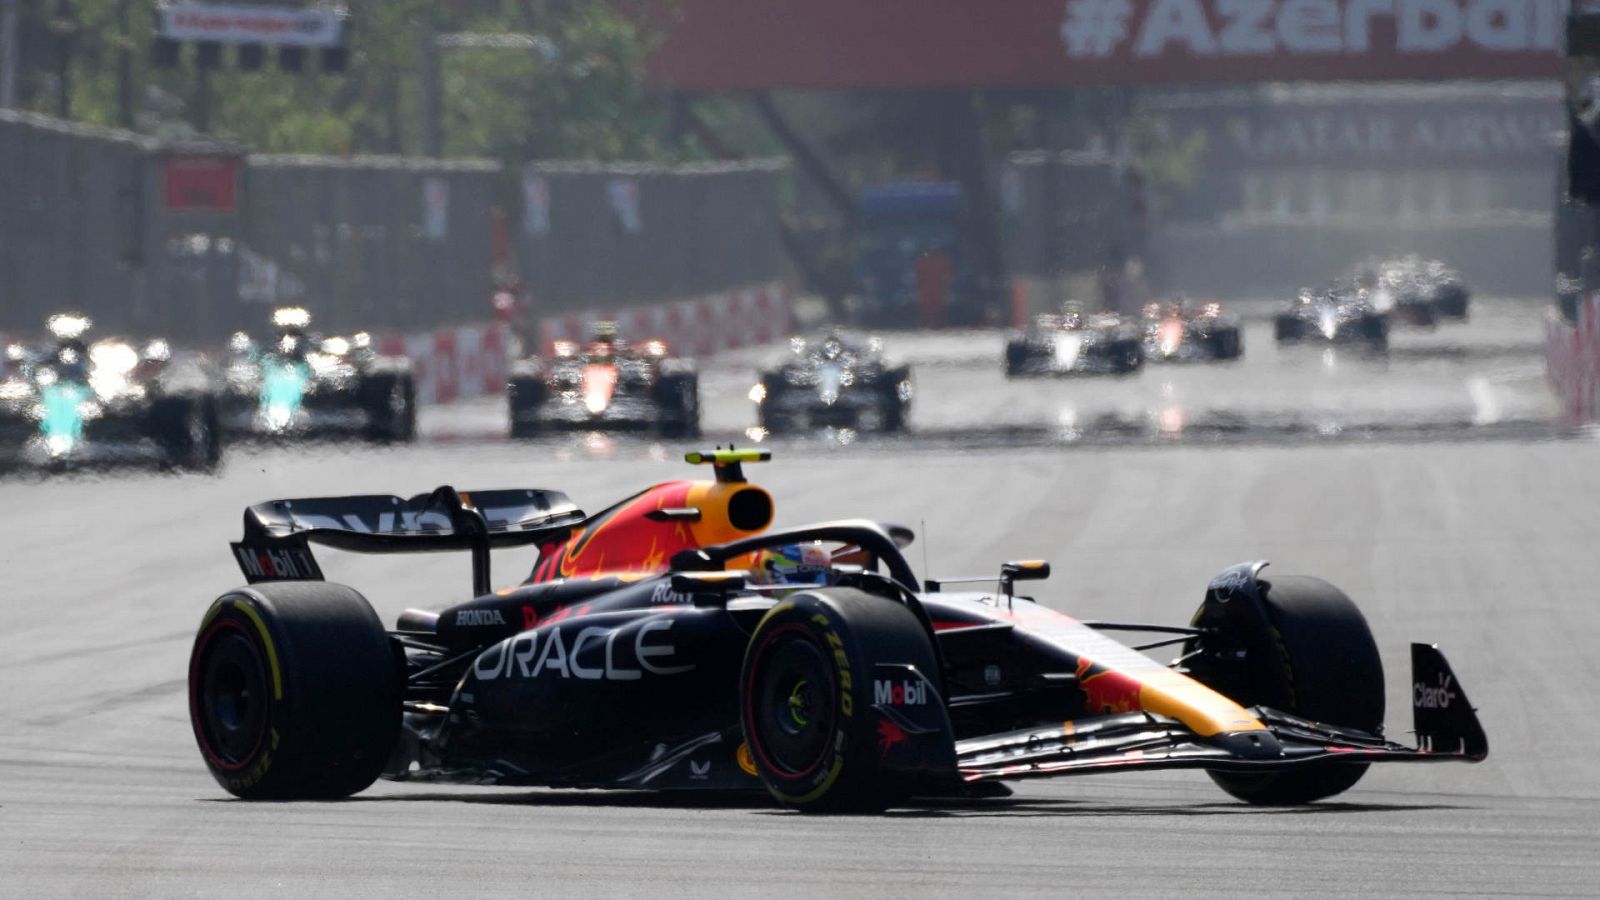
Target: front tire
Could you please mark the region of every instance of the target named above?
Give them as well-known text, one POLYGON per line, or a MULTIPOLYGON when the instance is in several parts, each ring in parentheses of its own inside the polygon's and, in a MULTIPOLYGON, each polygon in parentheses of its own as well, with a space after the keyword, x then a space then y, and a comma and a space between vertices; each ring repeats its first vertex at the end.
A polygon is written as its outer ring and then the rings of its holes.
POLYGON ((850 589, 837 588, 794 595, 771 610, 758 625, 747 648, 741 676, 741 724, 759 775, 771 795, 785 806, 805 812, 867 812, 881 810, 914 789, 883 772, 872 693, 873 664, 881 662, 907 663, 928 674, 937 671, 930 638, 915 614, 896 601, 850 589))
MULTIPOLYGON (((1284 576, 1261 580, 1266 621, 1257 623, 1258 634, 1221 634, 1222 647, 1253 647, 1268 658, 1249 660, 1247 671, 1228 659, 1232 652, 1204 653, 1190 663, 1190 675, 1246 707, 1262 705, 1308 719, 1380 733, 1385 715, 1384 677, 1380 655, 1365 618, 1348 596, 1328 582, 1311 577, 1284 576)), ((1257 774, 1213 771, 1208 775, 1230 795, 1256 805, 1300 805, 1336 795, 1355 785, 1367 770, 1367 764, 1330 763, 1257 774)))
POLYGON ((328 799, 348 796, 367 788, 378 777, 399 737, 402 693, 400 659, 370 604, 352 588, 321 582, 275 582, 237 589, 216 600, 204 619, 191 652, 188 682, 191 725, 206 765, 223 789, 243 799, 328 799))

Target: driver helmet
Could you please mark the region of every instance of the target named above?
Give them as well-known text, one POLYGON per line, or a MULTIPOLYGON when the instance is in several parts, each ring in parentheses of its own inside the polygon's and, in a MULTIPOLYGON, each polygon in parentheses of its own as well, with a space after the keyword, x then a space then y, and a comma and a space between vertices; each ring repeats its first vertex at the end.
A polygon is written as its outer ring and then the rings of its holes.
POLYGON ((285 356, 299 358, 309 349, 306 345, 308 340, 307 330, 310 325, 311 318, 309 312, 301 307, 284 307, 273 310, 271 319, 272 325, 277 335, 275 343, 276 350, 285 356))
POLYGON ((618 330, 616 322, 603 320, 595 323, 590 331, 588 351, 591 356, 602 358, 608 358, 616 353, 618 342, 618 330))
POLYGON ((46 325, 55 342, 51 352, 52 362, 71 380, 82 380, 88 368, 88 344, 87 335, 93 324, 88 317, 74 313, 59 313, 48 318, 46 325))
POLYGON ((825 585, 831 583, 833 572, 831 552, 819 541, 773 547, 758 552, 751 568, 750 581, 761 584, 825 585))

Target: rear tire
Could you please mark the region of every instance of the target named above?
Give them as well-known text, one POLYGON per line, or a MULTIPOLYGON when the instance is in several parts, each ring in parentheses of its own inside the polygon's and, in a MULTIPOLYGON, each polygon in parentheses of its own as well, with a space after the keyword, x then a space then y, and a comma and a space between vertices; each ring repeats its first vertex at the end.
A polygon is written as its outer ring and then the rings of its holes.
POLYGON ((1469 315, 1469 292, 1463 287, 1450 285, 1440 290, 1436 306, 1441 316, 1463 321, 1467 320, 1469 315))
POLYGON ((366 398, 365 403, 369 421, 366 435, 370 441, 383 443, 409 443, 415 439, 417 415, 415 387, 410 375, 385 375, 374 377, 365 387, 366 398))
POLYGON ((544 382, 537 378, 517 378, 510 382, 507 389, 510 424, 509 429, 511 437, 517 439, 533 438, 539 435, 543 429, 538 418, 538 411, 545 399, 546 389, 544 382))
POLYGON ((1389 328, 1389 322, 1384 316, 1371 315, 1359 320, 1359 332, 1373 350, 1382 352, 1388 350, 1389 328))
POLYGON ((1021 339, 1008 342, 1005 353, 1004 369, 1007 377, 1017 377, 1026 373, 1029 350, 1027 343, 1021 339))
MULTIPOLYGON (((1272 658, 1252 661, 1246 677, 1216 653, 1199 656, 1190 664, 1190 675, 1246 707, 1261 705, 1313 720, 1380 733, 1386 712, 1382 662, 1368 624, 1355 604, 1338 588, 1315 577, 1283 576, 1260 581, 1268 621, 1260 625, 1267 633, 1222 635, 1230 645, 1268 647, 1272 658)), ((1300 805, 1336 795, 1355 785, 1368 768, 1366 764, 1332 763, 1258 774, 1211 771, 1209 776, 1230 795, 1256 805, 1300 805)))
POLYGON ((1240 330, 1235 329, 1226 329, 1212 334, 1213 352, 1214 358, 1218 360, 1233 360, 1238 358, 1242 351, 1240 330))
POLYGON ((837 588, 794 595, 772 609, 755 629, 743 663, 740 701, 742 729, 761 780, 779 804, 805 812, 875 812, 908 795, 916 786, 899 782, 883 772, 871 692, 873 665, 878 662, 908 663, 927 673, 938 671, 929 636, 914 613, 898 602, 852 589, 837 588))
POLYGON ((669 439, 698 437, 700 433, 700 414, 697 376, 693 374, 676 374, 663 377, 657 387, 657 399, 660 410, 658 428, 660 435, 669 439))
POLYGON ((1290 315, 1280 315, 1275 318, 1274 326, 1275 340, 1279 342, 1285 342, 1298 341, 1303 337, 1302 326, 1299 319, 1290 315))
POLYGON ((1142 343, 1135 341, 1122 342, 1114 351, 1115 355, 1114 367, 1117 374, 1133 374, 1141 368, 1144 362, 1144 353, 1142 343))
POLYGON ((169 397, 158 401, 152 411, 152 423, 157 442, 161 449, 163 464, 179 471, 212 472, 220 463, 222 448, 219 419, 214 402, 210 397, 169 397))
POLYGON ((237 589, 216 600, 204 619, 192 649, 188 678, 191 724, 205 764, 224 789, 243 799, 328 799, 348 796, 369 787, 381 772, 398 739, 401 720, 401 663, 393 644, 367 601, 352 588, 321 582, 275 582, 237 589))

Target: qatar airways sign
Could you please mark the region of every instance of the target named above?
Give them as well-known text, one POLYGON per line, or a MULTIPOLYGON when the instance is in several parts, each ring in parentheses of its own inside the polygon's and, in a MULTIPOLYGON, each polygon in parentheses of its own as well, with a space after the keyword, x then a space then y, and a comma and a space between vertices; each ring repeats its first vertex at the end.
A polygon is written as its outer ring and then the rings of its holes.
POLYGON ((1367 55, 1373 52, 1424 55, 1464 51, 1482 53, 1556 53, 1559 49, 1568 0, 1152 0, 1143 4, 1128 0, 1066 0, 1060 35, 1069 59, 1105 59, 1122 54, 1145 60, 1175 55, 1202 58, 1250 59, 1278 55, 1367 55))
POLYGON ((650 61, 651 82, 658 88, 695 91, 973 87, 1054 87, 1078 84, 1353 80, 1558 79, 1568 0, 761 0, 672 0, 673 15, 660 21, 662 40, 650 61))

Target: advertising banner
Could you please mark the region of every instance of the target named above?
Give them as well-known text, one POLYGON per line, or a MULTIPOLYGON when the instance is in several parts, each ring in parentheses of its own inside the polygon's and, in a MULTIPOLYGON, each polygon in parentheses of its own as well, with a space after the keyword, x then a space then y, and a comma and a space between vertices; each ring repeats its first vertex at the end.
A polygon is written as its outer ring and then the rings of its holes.
POLYGON ((1045 86, 1102 83, 1149 83, 1559 77, 1561 37, 1570 0, 1005 0, 999 3, 968 0, 676 0, 677 16, 665 26, 665 39, 651 60, 652 81, 662 89, 714 91, 790 88, 834 89, 963 86, 1045 86))
POLYGON ((158 10, 157 32, 160 37, 181 42, 256 43, 269 45, 320 48, 341 46, 343 39, 345 13, 343 7, 331 6, 298 7, 176 2, 163 4, 158 10))

